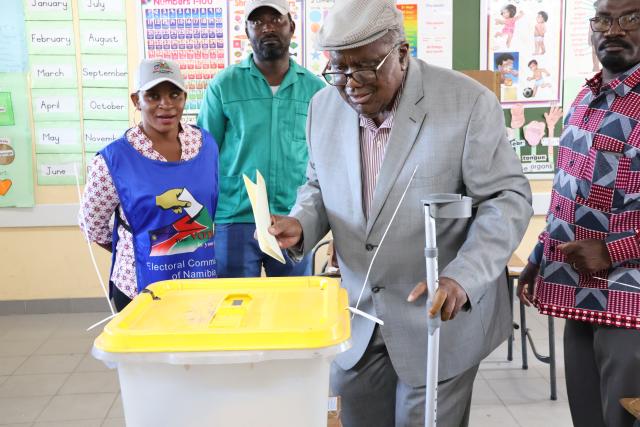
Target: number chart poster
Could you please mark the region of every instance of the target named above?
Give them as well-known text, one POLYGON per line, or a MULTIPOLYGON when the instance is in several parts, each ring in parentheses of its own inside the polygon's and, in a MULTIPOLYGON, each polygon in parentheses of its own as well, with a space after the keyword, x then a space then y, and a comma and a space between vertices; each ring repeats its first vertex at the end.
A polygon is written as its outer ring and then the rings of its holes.
POLYGON ((564 10, 564 1, 552 0, 484 0, 482 10, 484 18, 482 24, 481 67, 499 72, 501 77, 501 98, 503 105, 508 106, 520 103, 528 107, 538 107, 559 104, 561 100, 563 76, 562 74, 564 10))
POLYGON ((140 0, 140 17, 142 25, 142 50, 145 58, 164 58, 173 60, 179 64, 186 81, 189 96, 185 110, 185 115, 194 115, 198 113, 208 82, 228 64, 227 19, 228 13, 226 0, 181 0, 179 6, 173 6, 177 2, 169 0, 140 0))

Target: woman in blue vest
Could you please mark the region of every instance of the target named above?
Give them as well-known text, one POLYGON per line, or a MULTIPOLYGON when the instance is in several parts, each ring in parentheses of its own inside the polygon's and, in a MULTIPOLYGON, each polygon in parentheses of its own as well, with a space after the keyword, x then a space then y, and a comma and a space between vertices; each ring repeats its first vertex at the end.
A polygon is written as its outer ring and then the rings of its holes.
POLYGON ((110 281, 110 293, 118 310, 122 310, 134 297, 151 283, 162 280, 216 277, 216 265, 213 240, 214 229, 213 220, 217 204, 218 188, 218 148, 212 136, 200 128, 180 123, 188 94, 177 63, 160 59, 144 60, 140 63, 134 93, 130 94, 133 104, 141 113, 141 123, 126 131, 121 138, 109 144, 94 157, 90 165, 82 205, 81 226, 91 240, 113 253, 110 281), (111 229, 110 220, 115 213, 115 224, 111 229))

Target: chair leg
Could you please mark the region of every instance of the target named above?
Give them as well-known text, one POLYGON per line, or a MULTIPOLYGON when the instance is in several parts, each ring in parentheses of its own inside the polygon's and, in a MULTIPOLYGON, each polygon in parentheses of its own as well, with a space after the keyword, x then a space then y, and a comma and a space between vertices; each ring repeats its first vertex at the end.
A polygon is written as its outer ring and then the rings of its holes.
POLYGON ((555 327, 554 320, 553 316, 548 316, 549 349, 550 381, 550 386, 551 392, 550 399, 555 401, 557 398, 557 389, 556 366, 555 336, 555 327))
POLYGON ((512 324, 511 332, 508 338, 508 349, 507 360, 512 362, 513 358, 513 352, 514 332, 515 326, 514 321, 514 306, 513 308, 514 300, 514 289, 515 279, 508 277, 508 290, 510 302, 511 316, 511 326, 512 324))
POLYGON ((528 369, 527 350, 527 330, 525 308, 524 303, 520 302, 520 329, 521 335, 522 357, 522 369, 524 370, 528 369))

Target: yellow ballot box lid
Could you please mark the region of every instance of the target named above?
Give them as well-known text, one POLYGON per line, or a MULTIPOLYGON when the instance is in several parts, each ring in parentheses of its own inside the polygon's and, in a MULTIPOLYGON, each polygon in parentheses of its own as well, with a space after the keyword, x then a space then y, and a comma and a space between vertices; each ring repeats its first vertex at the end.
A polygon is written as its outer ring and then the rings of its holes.
POLYGON ((269 350, 291 350, 314 349, 339 345, 350 338, 350 324, 347 293, 335 278, 313 277, 172 280, 154 283, 132 301, 125 309, 109 322, 94 344, 95 349, 108 353, 209 352, 269 350))

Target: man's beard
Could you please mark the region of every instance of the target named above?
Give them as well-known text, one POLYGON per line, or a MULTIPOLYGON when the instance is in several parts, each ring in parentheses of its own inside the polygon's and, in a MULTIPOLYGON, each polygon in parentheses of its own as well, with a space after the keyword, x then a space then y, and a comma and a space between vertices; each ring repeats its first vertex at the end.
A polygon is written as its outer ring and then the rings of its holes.
POLYGON ((617 52, 612 52, 610 53, 604 50, 606 46, 611 45, 623 47, 627 50, 633 48, 626 41, 620 40, 612 40, 607 42, 602 43, 598 52, 598 58, 604 68, 609 71, 616 74, 624 72, 631 68, 637 64, 630 63, 629 59, 625 58, 625 51, 617 52))
POLYGON ((621 73, 633 67, 636 64, 631 64, 620 55, 611 55, 605 54, 599 58, 602 65, 605 69, 615 74, 621 73))
POLYGON ((288 57, 289 53, 288 50, 289 46, 284 44, 279 41, 279 43, 266 45, 258 41, 257 46, 254 46, 254 53, 260 60, 265 61, 271 61, 281 59, 284 57, 288 57))

